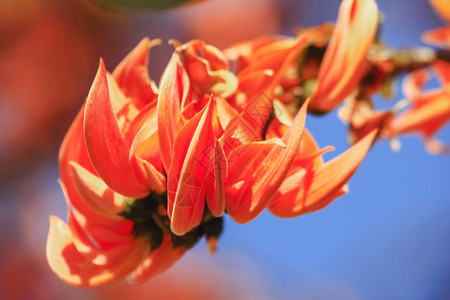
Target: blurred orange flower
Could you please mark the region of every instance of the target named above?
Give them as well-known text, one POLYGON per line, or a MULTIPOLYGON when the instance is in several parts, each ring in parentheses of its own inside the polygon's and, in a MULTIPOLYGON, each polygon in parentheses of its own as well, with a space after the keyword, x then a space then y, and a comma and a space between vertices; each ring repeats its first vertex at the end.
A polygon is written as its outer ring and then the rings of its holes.
POLYGON ((441 83, 441 87, 433 90, 423 90, 424 86, 430 78, 430 72, 426 69, 420 69, 413 72, 406 77, 403 86, 404 93, 407 99, 411 101, 411 106, 394 118, 391 128, 393 134, 421 133, 424 136, 426 149, 431 153, 446 153, 450 152, 450 148, 433 137, 450 119, 450 63, 437 60, 431 66, 432 70, 437 74, 441 83))
POLYGON ((378 9, 375 1, 371 0, 344 0, 341 4, 335 30, 327 48, 320 67, 317 82, 317 86, 313 95, 310 110, 320 112, 327 112, 333 109, 345 99, 355 89, 365 72, 367 61, 367 54, 374 39, 377 28, 378 20, 378 9))
POLYGON ((424 32, 422 35, 422 39, 427 43, 433 45, 441 47, 446 49, 450 49, 450 25, 447 25, 442 27, 424 32))
POLYGON ((430 2, 435 11, 445 20, 448 22, 450 22, 450 2, 446 0, 430 0, 430 2))

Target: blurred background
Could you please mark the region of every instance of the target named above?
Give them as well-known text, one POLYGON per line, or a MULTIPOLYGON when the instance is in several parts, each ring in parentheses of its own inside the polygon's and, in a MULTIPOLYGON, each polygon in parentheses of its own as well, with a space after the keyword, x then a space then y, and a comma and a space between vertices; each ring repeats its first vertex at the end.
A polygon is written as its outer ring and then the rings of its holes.
MULTIPOLYGON (((322 0, 212 0, 185 7, 155 12, 112 12, 96 6, 87 0, 0 0, 0 299, 135 299, 450 299, 450 156, 429 156, 418 137, 402 139, 402 151, 392 154, 386 141, 377 143, 350 182, 350 193, 340 198, 321 211, 294 219, 278 219, 266 212, 245 226, 236 224, 226 217, 224 233, 221 237, 217 255, 210 257, 204 241, 195 246, 172 269, 139 287, 128 287, 124 282, 94 290, 78 290, 65 285, 48 268, 45 258, 45 245, 50 213, 65 218, 66 210, 63 195, 58 184, 57 152, 64 135, 87 94, 102 56, 109 71, 144 37, 161 38, 164 44, 151 50, 150 75, 157 82, 173 50, 166 42, 171 38, 184 42, 194 38, 200 38, 220 48, 263 34, 292 34, 298 28, 316 25, 326 21, 335 21, 340 1, 322 0)), ((420 46, 420 33, 444 25, 425 0, 378 0, 379 8, 386 15, 381 37, 390 47, 420 46)), ((332 113, 324 117, 307 117, 307 125, 321 146, 333 145, 337 150, 325 157, 329 159, 348 149, 345 126, 332 113)), ((444 141, 450 143, 450 128, 446 127, 438 137, 444 141)), ((402 99, 399 91, 393 100, 402 99)), ((382 107, 385 100, 377 99, 382 107)))

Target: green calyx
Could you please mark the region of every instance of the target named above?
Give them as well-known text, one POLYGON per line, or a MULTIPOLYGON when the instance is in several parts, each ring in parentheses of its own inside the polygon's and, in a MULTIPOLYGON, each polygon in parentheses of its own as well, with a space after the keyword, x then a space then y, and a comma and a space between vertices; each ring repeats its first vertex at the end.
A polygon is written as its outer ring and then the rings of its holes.
POLYGON ((131 201, 125 206, 124 211, 118 214, 129 220, 133 221, 133 234, 137 237, 147 237, 153 251, 160 247, 162 243, 164 234, 170 235, 174 248, 181 247, 188 249, 192 247, 204 236, 208 239, 213 237, 218 238, 222 231, 223 227, 223 217, 216 218, 211 215, 210 211, 206 208, 203 216, 202 223, 198 226, 182 236, 175 235, 170 229, 170 221, 165 211, 167 211, 167 193, 160 194, 152 193, 149 196, 131 201))

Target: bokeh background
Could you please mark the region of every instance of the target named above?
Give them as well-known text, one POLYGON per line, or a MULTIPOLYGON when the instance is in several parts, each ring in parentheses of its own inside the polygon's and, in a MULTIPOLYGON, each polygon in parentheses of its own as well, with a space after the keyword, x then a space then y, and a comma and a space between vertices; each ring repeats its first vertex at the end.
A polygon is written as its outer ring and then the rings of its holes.
MULTIPOLYGON (((86 96, 98 65, 99 57, 103 57, 110 71, 143 37, 162 38, 163 45, 152 49, 150 60, 150 76, 157 82, 173 50, 166 42, 172 38, 184 42, 198 37, 220 48, 263 34, 292 34, 296 29, 335 20, 340 0, 212 0, 170 11, 122 13, 107 11, 92 4, 87 0, 0 0, 0 299, 321 299, 450 299, 450 156, 432 156, 426 153, 418 136, 402 139, 402 151, 392 153, 387 142, 377 143, 350 182, 350 193, 340 198, 321 211, 294 219, 278 219, 265 212, 249 224, 239 226, 227 218, 217 254, 213 257, 209 256, 204 240, 194 247, 172 269, 139 287, 128 287, 124 282, 95 290, 79 290, 66 286, 49 269, 45 260, 45 244, 50 213, 65 217, 66 211, 63 195, 57 183, 58 174, 57 157, 58 148, 67 129, 86 96)), ((421 46, 420 33, 443 25, 426 0, 378 0, 379 7, 386 17, 381 33, 383 40, 392 47, 421 46)), ((328 160, 348 148, 346 141, 346 129, 333 113, 324 117, 307 117, 307 126, 322 146, 335 145, 336 151, 326 156, 328 160)), ((444 141, 450 143, 450 128, 446 127, 438 136, 444 141)), ((376 99, 379 106, 390 106, 383 99, 376 99)), ((392 101, 403 98, 399 90, 392 101)))

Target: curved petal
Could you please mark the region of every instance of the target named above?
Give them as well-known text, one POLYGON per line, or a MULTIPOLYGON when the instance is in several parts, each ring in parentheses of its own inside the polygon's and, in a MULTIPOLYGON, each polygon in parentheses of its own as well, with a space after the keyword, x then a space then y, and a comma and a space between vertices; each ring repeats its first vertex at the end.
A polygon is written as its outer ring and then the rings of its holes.
POLYGON ((166 180, 163 167, 162 165, 157 126, 156 105, 150 104, 134 119, 125 138, 130 141, 131 146, 130 151, 130 162, 137 174, 143 177, 151 189, 161 193, 165 191, 166 180))
MULTIPOLYGON (((241 180, 244 180, 247 175, 253 170, 256 163, 258 161, 266 155, 276 146, 285 148, 286 146, 281 139, 276 138, 272 138, 272 139, 240 145, 231 151, 227 159, 229 165, 227 179, 227 186, 231 186, 241 180)), ((234 201, 231 198, 230 201, 234 201)))
POLYGON ((83 130, 84 114, 84 105, 73 122, 62 143, 59 154, 59 163, 61 179, 60 183, 63 191, 66 198, 76 210, 81 212, 88 218, 94 220, 100 224, 111 225, 117 223, 117 220, 105 216, 92 209, 79 194, 76 187, 76 181, 71 164, 71 162, 75 162, 91 173, 96 175, 96 173, 89 159, 86 148, 83 130))
POLYGON ((240 115, 246 123, 246 124, 250 126, 254 132, 258 137, 263 138, 263 134, 266 128, 266 125, 270 117, 272 109, 273 104, 269 94, 262 92, 240 113, 240 115))
POLYGON ((293 65, 301 52, 306 47, 308 40, 305 36, 300 36, 295 38, 288 38, 276 41, 260 48, 250 57, 250 60, 247 66, 239 72, 239 79, 257 71, 262 72, 268 69, 273 71, 273 75, 267 88, 269 95, 280 81, 287 69, 293 65))
POLYGON ((317 82, 317 86, 310 107, 311 110, 321 112, 327 112, 335 107, 344 100, 344 98, 350 94, 364 74, 367 54, 376 32, 378 19, 378 10, 375 0, 343 0, 339 12, 337 23, 332 37, 324 56, 320 67, 317 82))
POLYGON ((126 145, 121 131, 118 125, 117 120, 111 106, 105 68, 102 60, 87 99, 84 124, 85 137, 87 150, 92 163, 99 176, 103 179, 106 184, 115 191, 126 196, 138 198, 143 197, 149 194, 149 187, 140 181, 136 176, 129 162, 129 149, 126 145))
POLYGON ((137 157, 137 162, 142 165, 145 172, 148 183, 152 191, 154 191, 160 194, 166 191, 167 189, 167 181, 165 175, 163 174, 156 168, 151 164, 146 161, 141 159, 142 158, 137 157))
POLYGON ((140 246, 136 247, 120 260, 117 263, 106 266, 96 265, 79 253, 73 241, 72 235, 67 225, 57 217, 51 215, 49 233, 47 241, 46 250, 47 259, 50 267, 63 281, 75 287, 96 287, 111 283, 122 279, 132 272, 139 264, 148 252, 149 248, 148 243, 143 243, 140 246))
POLYGON ((430 2, 432 5, 434 9, 442 18, 448 22, 450 22, 450 3, 446 0, 430 0, 430 2))
MULTIPOLYGON (((279 217, 295 217, 305 213, 311 212, 323 207, 336 197, 342 195, 346 190, 342 190, 344 186, 356 170, 372 144, 374 139, 377 134, 377 130, 374 130, 345 152, 337 157, 326 163, 316 170, 308 170, 300 179, 298 183, 299 186, 297 190, 290 189, 286 194, 278 193, 275 197, 270 205, 269 210, 275 215, 279 217)), ((298 172, 306 172, 302 170, 298 172)))
POLYGON ((238 86, 238 80, 235 75, 227 70, 228 66, 224 56, 218 49, 199 40, 194 40, 182 45, 178 45, 176 49, 180 54, 183 64, 188 74, 195 92, 199 95, 215 93, 219 94, 225 98, 233 94, 238 86))
POLYGON ((124 210, 123 209, 124 202, 126 199, 121 195, 114 192, 99 178, 84 168, 73 160, 70 164, 74 175, 74 183, 79 195, 81 196, 84 201, 91 209, 104 216, 113 219, 122 220, 124 219, 117 214, 124 210))
POLYGON ((419 97, 422 93, 422 89, 427 82, 432 78, 430 78, 429 69, 423 68, 414 71, 406 75, 402 83, 402 91, 408 100, 413 101, 419 97))
POLYGON ((424 42, 431 45, 447 49, 450 49, 450 25, 447 25, 442 27, 427 31, 423 33, 421 37, 424 42))
POLYGON ((123 243, 119 243, 113 246, 105 248, 95 244, 93 238, 77 220, 71 208, 68 208, 68 223, 72 236, 73 242, 78 252, 87 260, 96 265, 109 266, 120 263, 122 260, 124 255, 128 255, 134 248, 139 247, 144 243, 144 239, 128 239, 123 243))
POLYGON ((168 173, 168 214, 171 221, 171 231, 178 235, 183 235, 193 228, 200 224, 203 214, 205 199, 206 188, 208 184, 214 184, 214 173, 210 173, 210 165, 214 156, 215 137, 213 133, 212 122, 213 100, 211 99, 207 106, 185 125, 178 134, 175 141, 175 148, 178 152, 173 161, 168 173))
POLYGON ((442 93, 425 98, 423 96, 420 104, 416 105, 404 111, 393 119, 391 126, 391 129, 394 134, 399 134, 408 133, 416 131, 422 132, 426 136, 430 136, 440 129, 444 124, 450 120, 450 96, 442 92, 442 93))
POLYGON ((239 223, 244 223, 251 220, 264 210, 271 200, 286 177, 298 150, 301 140, 306 117, 307 107, 309 102, 307 99, 298 112, 291 126, 282 138, 282 140, 286 146, 285 148, 276 145, 268 154, 262 163, 255 170, 251 178, 247 179, 248 184, 247 191, 241 195, 241 201, 234 203, 237 205, 227 207, 230 217, 235 221, 239 223))
POLYGON ((224 183, 226 179, 227 170, 228 168, 227 159, 223 150, 219 142, 215 140, 210 160, 208 166, 208 173, 212 176, 212 180, 208 180, 206 186, 206 198, 208 206, 211 212, 214 217, 220 217, 224 214, 225 210, 225 188, 224 183))
POLYGON ((148 57, 150 48, 161 43, 162 42, 158 39, 151 41, 147 38, 144 38, 135 49, 127 55, 115 69, 113 73, 114 78, 122 91, 127 97, 131 98, 135 106, 139 109, 143 107, 148 103, 157 99, 157 89, 154 82, 150 78, 148 72, 148 57))
POLYGON ((239 83, 238 90, 244 93, 246 97, 246 102, 244 103, 236 103, 236 105, 243 106, 247 106, 244 104, 253 100, 257 96, 264 91, 266 91, 268 86, 272 83, 272 79, 274 75, 273 70, 267 69, 263 71, 259 70, 245 74, 239 77, 239 83))
POLYGON ((182 103, 189 86, 184 86, 183 76, 186 76, 185 72, 180 63, 179 58, 177 53, 174 53, 162 76, 160 86, 157 109, 158 132, 159 142, 161 149, 161 155, 163 166, 167 173, 172 162, 172 160, 174 149, 175 138, 182 125, 180 112, 182 103))
POLYGON ((134 285, 143 283, 149 279, 162 272, 166 270, 174 264, 185 253, 186 249, 182 247, 174 248, 169 236, 165 236, 162 245, 158 248, 150 253, 141 263, 137 269, 131 274, 127 278, 127 283, 134 285))

